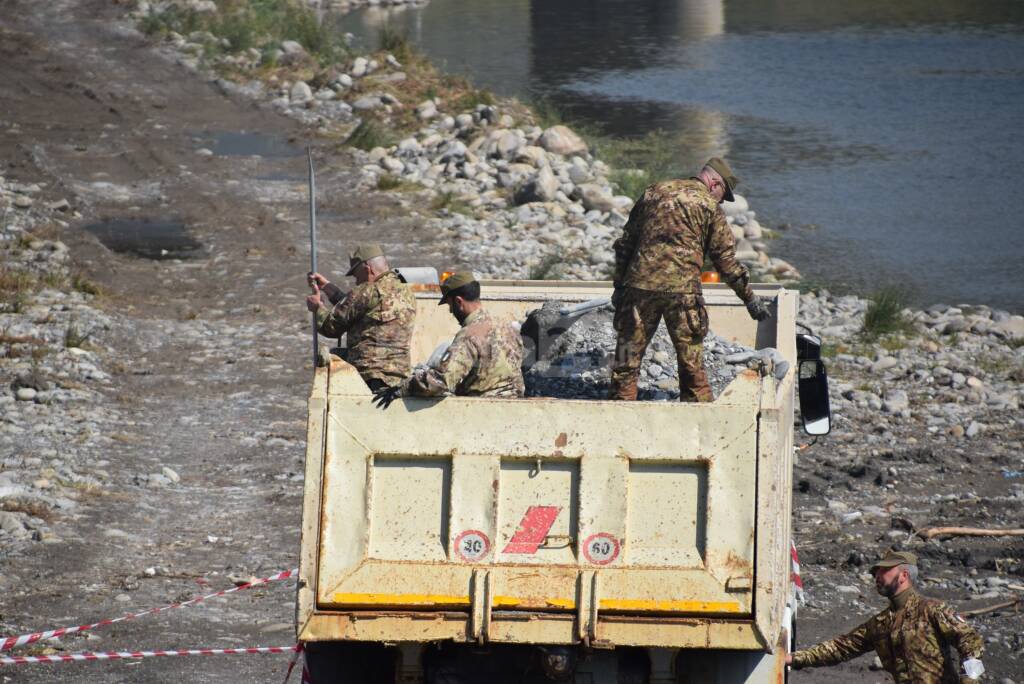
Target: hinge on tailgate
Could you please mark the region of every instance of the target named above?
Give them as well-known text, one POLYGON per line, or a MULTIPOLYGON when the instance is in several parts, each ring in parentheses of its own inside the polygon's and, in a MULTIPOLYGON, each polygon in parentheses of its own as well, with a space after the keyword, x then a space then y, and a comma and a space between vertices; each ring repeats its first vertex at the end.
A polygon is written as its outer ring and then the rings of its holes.
POLYGON ((581 571, 578 576, 577 587, 577 613, 578 637, 586 647, 601 647, 603 644, 598 643, 597 634, 600 594, 599 573, 595 571, 581 571))
POLYGON ((491 615, 493 600, 490 578, 490 571, 478 568, 473 571, 471 582, 470 631, 472 639, 476 640, 479 645, 487 641, 491 620, 491 615))

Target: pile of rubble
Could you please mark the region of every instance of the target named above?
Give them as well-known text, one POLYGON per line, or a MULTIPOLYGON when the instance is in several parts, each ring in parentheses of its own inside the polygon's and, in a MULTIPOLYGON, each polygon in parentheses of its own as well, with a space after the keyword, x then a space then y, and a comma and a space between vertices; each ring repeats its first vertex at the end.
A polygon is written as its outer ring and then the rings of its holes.
MULTIPOLYGON (((603 399, 607 397, 616 344, 616 334, 612 326, 613 310, 609 303, 576 315, 561 313, 572 309, 562 302, 552 301, 531 312, 522 326, 525 347, 524 374, 527 396, 575 399, 603 399)), ((666 329, 662 323, 650 344, 642 363, 639 384, 639 398, 643 400, 675 400, 679 398, 677 365, 673 346, 666 329)), ((752 363, 757 364, 760 357, 754 350, 725 340, 710 332, 704 340, 704 364, 716 398, 738 373, 752 363)))

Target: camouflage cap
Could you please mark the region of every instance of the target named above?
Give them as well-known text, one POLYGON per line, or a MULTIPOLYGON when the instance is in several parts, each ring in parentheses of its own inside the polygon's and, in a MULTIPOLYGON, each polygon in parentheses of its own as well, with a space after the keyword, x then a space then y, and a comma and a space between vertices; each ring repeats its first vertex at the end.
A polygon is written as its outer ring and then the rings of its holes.
POLYGON ((453 273, 443 280, 440 286, 442 296, 438 306, 445 304, 448 296, 451 292, 476 281, 475 275, 469 271, 458 271, 453 273))
POLYGON ((346 274, 347 276, 351 276, 357 267, 364 262, 372 258, 385 256, 380 245, 375 243, 361 244, 350 254, 350 268, 346 274))
POLYGON ((872 565, 870 569, 872 573, 881 568, 889 568, 901 565, 917 565, 917 558, 915 554, 908 552, 899 552, 890 550, 883 558, 872 565))
POLYGON ((740 181, 733 173, 730 167, 724 159, 717 157, 713 157, 706 162, 705 166, 714 169, 724 179, 726 186, 726 190, 723 199, 727 201, 734 201, 733 191, 740 181))

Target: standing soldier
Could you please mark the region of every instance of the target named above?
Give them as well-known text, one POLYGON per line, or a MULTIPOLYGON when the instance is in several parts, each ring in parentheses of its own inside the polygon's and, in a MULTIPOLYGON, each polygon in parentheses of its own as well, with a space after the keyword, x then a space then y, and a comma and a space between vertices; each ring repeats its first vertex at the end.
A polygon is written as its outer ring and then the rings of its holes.
POLYGON ((307 308, 316 314, 319 331, 330 338, 347 333, 347 361, 354 366, 373 392, 398 383, 408 374, 410 367, 410 346, 416 306, 414 296, 409 288, 389 266, 381 247, 375 243, 358 246, 350 257, 350 268, 346 275, 356 277, 356 287, 346 295, 319 273, 310 273, 307 279, 314 293, 307 297, 307 308))
POLYGON ((494 317, 484 310, 480 297, 480 285, 471 272, 455 272, 441 284, 442 297, 438 305, 447 304, 451 313, 462 326, 436 368, 420 369, 396 387, 386 388, 376 393, 377 406, 385 409, 398 396, 413 396, 434 397, 449 394, 461 396, 522 397, 525 389, 521 370, 523 347, 519 332, 509 323, 494 317))
POLYGON ((890 551, 884 558, 872 566, 877 591, 890 600, 888 607, 849 633, 787 656, 787 662, 795 668, 826 666, 841 663, 874 649, 886 670, 897 684, 944 684, 948 682, 976 683, 985 670, 980 659, 983 647, 982 639, 976 631, 942 602, 919 595, 914 586, 918 572, 916 556, 911 553, 890 551), (955 647, 961 661, 959 667, 948 651, 949 647, 955 647))
POLYGON ((733 188, 739 182, 723 159, 711 158, 696 177, 685 180, 671 180, 648 186, 635 204, 621 236, 614 244, 615 260, 613 304, 616 310, 614 321, 617 343, 610 393, 612 399, 636 400, 637 384, 643 354, 663 317, 677 353, 681 401, 713 401, 712 392, 703 366, 702 341, 708 330, 708 318, 702 295, 700 276, 706 254, 710 256, 718 272, 744 302, 751 317, 759 321, 771 316, 766 305, 751 289, 746 268, 735 259, 735 239, 719 206, 723 199, 733 201, 733 188))

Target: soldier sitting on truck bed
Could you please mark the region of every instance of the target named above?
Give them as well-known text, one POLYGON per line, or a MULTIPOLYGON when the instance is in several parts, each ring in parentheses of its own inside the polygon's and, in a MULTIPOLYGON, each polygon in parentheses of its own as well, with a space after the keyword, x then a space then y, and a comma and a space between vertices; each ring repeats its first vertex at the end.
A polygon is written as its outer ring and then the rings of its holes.
POLYGON ((851 659, 872 650, 876 651, 883 666, 897 684, 943 684, 947 682, 977 682, 984 670, 980 660, 983 644, 981 637, 974 629, 942 602, 920 596, 913 586, 918 573, 916 556, 912 552, 891 552, 872 566, 877 591, 889 600, 888 607, 851 632, 807 649, 800 650, 788 656, 786 661, 796 668, 834 665, 851 659), (950 656, 949 647, 955 647, 962 662, 958 665, 950 656))
POLYGON ((615 308, 614 327, 618 334, 609 399, 636 400, 638 390, 637 384, 644 352, 663 318, 677 353, 681 401, 713 402, 712 391, 703 366, 702 343, 708 329, 708 318, 702 294, 700 277, 705 255, 709 256, 723 279, 744 302, 751 317, 759 321, 769 317, 768 308, 749 286, 747 269, 735 258, 735 240, 719 205, 724 200, 733 201, 732 189, 739 182, 723 159, 711 158, 696 177, 685 180, 671 180, 650 185, 636 201, 622 235, 613 245, 615 253, 613 304, 615 308))
POLYGON ((450 394, 461 396, 522 397, 524 393, 524 383, 521 371, 523 348, 519 332, 509 323, 494 317, 484 310, 480 297, 480 285, 471 272, 456 272, 441 283, 442 298, 438 305, 447 304, 450 311, 462 327, 436 367, 421 369, 395 387, 382 389, 375 393, 378 407, 387 408, 398 396, 417 396, 432 397, 450 394))
POLYGON ((416 308, 415 299, 410 289, 389 266, 381 247, 375 244, 360 245, 350 256, 350 268, 346 275, 356 277, 356 287, 346 295, 336 286, 319 273, 310 273, 307 279, 314 293, 307 297, 307 308, 315 313, 319 331, 330 338, 347 333, 348 350, 346 360, 354 366, 372 391, 398 384, 410 372, 410 347, 416 308))

